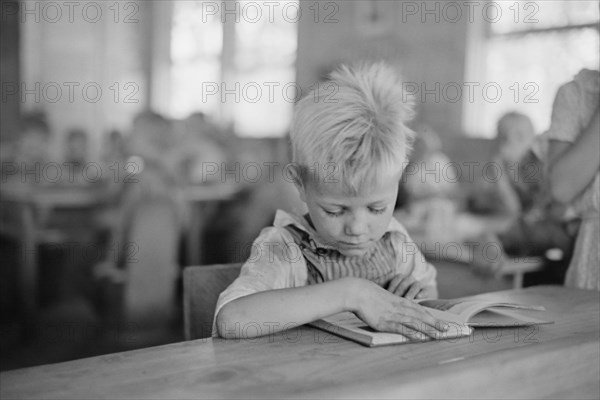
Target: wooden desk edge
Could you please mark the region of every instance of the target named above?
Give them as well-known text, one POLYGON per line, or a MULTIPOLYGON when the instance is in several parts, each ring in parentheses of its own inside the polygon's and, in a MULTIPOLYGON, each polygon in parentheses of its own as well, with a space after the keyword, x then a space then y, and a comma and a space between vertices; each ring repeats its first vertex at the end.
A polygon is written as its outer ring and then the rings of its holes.
POLYGON ((533 345, 502 350, 494 354, 486 354, 442 364, 425 370, 417 370, 399 377, 384 377, 369 383, 368 388, 362 382, 355 385, 333 388, 308 394, 307 398, 374 398, 404 399, 424 398, 428 399, 469 398, 487 398, 491 399, 504 398, 556 398, 567 394, 572 398, 590 398, 597 399, 600 395, 600 344, 598 332, 581 335, 576 338, 563 338, 533 345))

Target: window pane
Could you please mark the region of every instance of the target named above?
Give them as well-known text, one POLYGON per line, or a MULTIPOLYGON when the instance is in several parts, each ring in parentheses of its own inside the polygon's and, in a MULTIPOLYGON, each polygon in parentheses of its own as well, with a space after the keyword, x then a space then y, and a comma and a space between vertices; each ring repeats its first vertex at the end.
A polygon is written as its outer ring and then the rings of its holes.
POLYGON ((235 82, 240 84, 241 95, 239 103, 227 103, 226 107, 231 107, 235 131, 242 136, 283 136, 287 131, 291 121, 294 101, 296 97, 295 72, 295 65, 297 49, 297 22, 289 18, 285 19, 281 10, 286 9, 286 3, 299 3, 296 1, 280 2, 271 14, 267 8, 258 3, 262 17, 258 19, 252 14, 240 19, 235 25, 235 82))
POLYGON ((572 1, 522 1, 508 1, 494 2, 486 8, 485 15, 490 25, 492 34, 498 34, 530 30, 577 25, 598 23, 599 15, 599 7, 598 2, 594 0, 572 1))
POLYGON ((588 28, 531 34, 520 37, 496 37, 489 40, 486 63, 486 82, 493 82, 503 90, 498 102, 484 101, 477 105, 481 107, 480 132, 489 137, 495 136, 495 123, 503 113, 514 110, 522 112, 531 117, 539 134, 549 127, 552 104, 557 90, 560 85, 572 79, 581 68, 599 69, 599 37, 597 29, 588 28))
POLYGON ((196 111, 202 111, 215 117, 219 115, 220 99, 218 95, 212 95, 203 97, 203 93, 214 91, 213 86, 219 84, 221 72, 221 58, 223 39, 223 31, 219 15, 206 12, 206 2, 200 1, 178 1, 173 3, 173 21, 171 43, 171 58, 172 62, 171 73, 171 89, 170 112, 173 117, 182 118, 196 111))

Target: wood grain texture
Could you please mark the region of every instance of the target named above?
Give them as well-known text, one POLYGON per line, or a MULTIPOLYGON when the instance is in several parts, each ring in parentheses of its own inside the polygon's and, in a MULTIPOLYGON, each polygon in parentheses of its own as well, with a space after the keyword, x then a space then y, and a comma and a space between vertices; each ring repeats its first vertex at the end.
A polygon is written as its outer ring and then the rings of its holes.
POLYGON ((598 398, 600 365, 599 334, 599 292, 577 290, 560 287, 535 287, 522 290, 503 291, 479 296, 491 300, 506 300, 544 305, 548 310, 545 317, 556 320, 554 324, 528 328, 479 329, 469 338, 376 348, 368 348, 311 328, 301 327, 283 333, 245 340, 203 339, 50 365, 0 373, 1 398, 8 398, 250 398, 549 398, 553 397, 598 398))

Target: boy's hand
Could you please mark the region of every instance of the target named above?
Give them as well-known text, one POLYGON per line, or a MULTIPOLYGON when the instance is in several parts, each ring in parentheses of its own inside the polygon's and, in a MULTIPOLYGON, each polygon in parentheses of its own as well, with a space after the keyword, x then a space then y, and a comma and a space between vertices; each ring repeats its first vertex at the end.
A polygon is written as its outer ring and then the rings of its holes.
POLYGON ((447 323, 432 316, 425 308, 410 300, 397 296, 367 280, 360 280, 359 287, 355 289, 360 294, 356 299, 356 308, 352 309, 358 317, 374 329, 379 331, 399 333, 413 339, 422 340, 428 337, 439 338, 449 328, 447 323))
POLYGON ((387 290, 395 295, 403 297, 411 300, 423 298, 430 297, 425 289, 424 285, 419 281, 410 275, 404 275, 400 274, 393 278, 388 285, 387 290))

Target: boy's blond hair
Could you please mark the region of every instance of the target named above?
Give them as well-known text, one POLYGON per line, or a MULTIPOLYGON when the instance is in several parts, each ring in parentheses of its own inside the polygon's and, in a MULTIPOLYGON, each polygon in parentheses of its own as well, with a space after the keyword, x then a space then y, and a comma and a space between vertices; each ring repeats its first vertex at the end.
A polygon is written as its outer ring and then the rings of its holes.
POLYGON ((394 175, 400 174, 406 163, 414 133, 405 124, 412 116, 412 98, 403 91, 402 82, 393 69, 383 63, 352 66, 344 65, 332 72, 328 81, 319 85, 296 105, 291 131, 293 158, 303 183, 312 174, 323 182, 341 182, 349 193, 356 193, 360 190, 371 187, 394 175))

